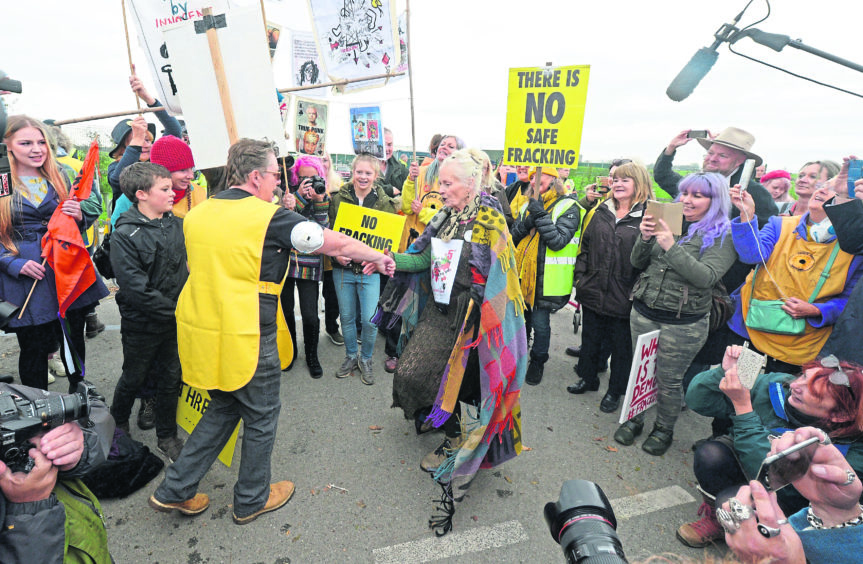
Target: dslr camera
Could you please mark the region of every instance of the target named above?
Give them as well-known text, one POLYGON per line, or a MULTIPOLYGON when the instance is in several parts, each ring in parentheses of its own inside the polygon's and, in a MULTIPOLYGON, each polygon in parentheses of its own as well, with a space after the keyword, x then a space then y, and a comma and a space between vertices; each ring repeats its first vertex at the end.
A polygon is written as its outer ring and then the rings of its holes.
POLYGON ((307 177, 310 181, 315 193, 320 194, 326 194, 326 181, 321 177, 316 175, 311 177, 307 177))
POLYGON ((612 508, 605 494, 597 484, 584 480, 568 480, 562 485, 558 502, 548 502, 544 508, 544 516, 549 527, 552 538, 562 547, 567 563, 616 564, 627 562, 620 540, 616 532, 616 519, 612 508))
POLYGON ((30 472, 34 464, 28 452, 33 446, 29 439, 39 434, 67 423, 88 417, 90 413, 90 394, 98 395, 93 386, 81 381, 74 394, 51 394, 35 400, 29 400, 7 391, 0 392, 0 459, 14 472, 30 472))

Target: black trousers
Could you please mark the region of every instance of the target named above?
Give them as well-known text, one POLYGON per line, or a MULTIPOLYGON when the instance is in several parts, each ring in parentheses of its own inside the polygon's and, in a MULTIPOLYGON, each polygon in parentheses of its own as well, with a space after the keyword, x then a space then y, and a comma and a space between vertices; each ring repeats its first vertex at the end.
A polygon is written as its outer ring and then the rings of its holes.
MULTIPOLYGON (((63 335, 59 320, 44 324, 14 328, 20 349, 19 360, 19 374, 22 384, 32 387, 47 390, 48 382, 48 356, 57 350, 58 344, 63 342, 63 335)), ((92 312, 92 308, 75 309, 66 312, 66 321, 69 328, 70 340, 83 366, 85 359, 85 344, 84 331, 86 314, 92 312)), ((78 371, 69 373, 69 390, 74 391, 78 382, 83 381, 83 375, 78 371)), ((66 369, 71 370, 72 366, 66 369)))
POLYGON ((124 360, 122 374, 116 386, 111 407, 111 414, 118 424, 127 423, 138 391, 144 383, 151 379, 155 384, 156 390, 155 417, 157 438, 167 438, 177 435, 176 417, 177 401, 181 386, 181 368, 178 353, 176 324, 164 326, 159 332, 146 332, 136 331, 123 327, 121 333, 124 360))
POLYGON ((324 301, 325 317, 325 326, 327 333, 334 334, 339 331, 339 311, 338 300, 333 279, 333 274, 332 270, 325 270, 323 276, 322 293, 324 301))
POLYGON ((296 344, 296 333, 294 287, 296 287, 299 295, 299 302, 302 321, 304 326, 319 328, 320 324, 317 311, 318 299, 318 282, 311 280, 299 279, 288 277, 285 281, 281 295, 283 313, 293 341, 296 344))
POLYGON ((600 314, 582 305, 582 337, 581 352, 576 370, 580 377, 587 383, 595 383, 598 379, 598 369, 607 357, 602 357, 609 349, 611 353, 610 374, 608 393, 620 396, 626 393, 633 355, 629 318, 617 318, 600 314))

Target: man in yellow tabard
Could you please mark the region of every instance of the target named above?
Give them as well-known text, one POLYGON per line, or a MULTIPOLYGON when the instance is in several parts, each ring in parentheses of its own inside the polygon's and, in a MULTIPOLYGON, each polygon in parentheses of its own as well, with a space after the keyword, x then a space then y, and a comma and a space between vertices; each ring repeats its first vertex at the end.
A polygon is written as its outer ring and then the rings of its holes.
POLYGON ((281 367, 288 364, 293 356, 290 340, 277 337, 277 320, 284 322, 278 301, 291 250, 347 257, 366 263, 366 270, 392 275, 395 269, 393 260, 354 239, 332 231, 272 203, 273 195, 281 177, 274 151, 268 142, 242 139, 229 149, 226 171, 229 188, 192 209, 183 221, 190 274, 177 305, 178 344, 185 383, 209 390, 211 398, 208 408, 186 443, 180 457, 167 469, 165 479, 148 501, 158 511, 198 515, 210 505, 208 496, 197 492, 198 485, 241 420, 244 424, 239 475, 234 491, 233 519, 236 524, 248 524, 261 514, 281 508, 293 494, 294 484, 288 480, 270 484, 270 461, 281 404, 279 397, 281 367))

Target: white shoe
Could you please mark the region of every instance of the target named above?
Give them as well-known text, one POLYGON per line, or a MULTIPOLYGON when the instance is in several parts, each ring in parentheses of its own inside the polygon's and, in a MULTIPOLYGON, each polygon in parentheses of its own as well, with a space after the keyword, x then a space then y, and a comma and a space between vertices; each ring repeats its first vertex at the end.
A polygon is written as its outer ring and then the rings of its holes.
POLYGON ((58 356, 54 355, 48 359, 48 365, 49 373, 57 377, 67 377, 66 371, 61 359, 58 356))
POLYGON ((49 372, 47 382, 49 385, 54 383, 56 380, 54 376, 52 375, 50 371, 49 372))

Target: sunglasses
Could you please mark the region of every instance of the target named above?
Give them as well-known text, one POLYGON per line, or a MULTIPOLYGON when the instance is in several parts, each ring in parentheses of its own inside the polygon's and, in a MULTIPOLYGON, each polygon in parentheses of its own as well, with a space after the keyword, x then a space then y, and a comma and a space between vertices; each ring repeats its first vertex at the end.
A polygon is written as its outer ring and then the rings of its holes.
POLYGON ((835 371, 830 374, 828 378, 831 383, 835 385, 839 385, 847 387, 853 398, 855 397, 848 374, 841 368, 839 359, 834 355, 831 354, 821 359, 820 363, 822 367, 832 369, 835 371))

